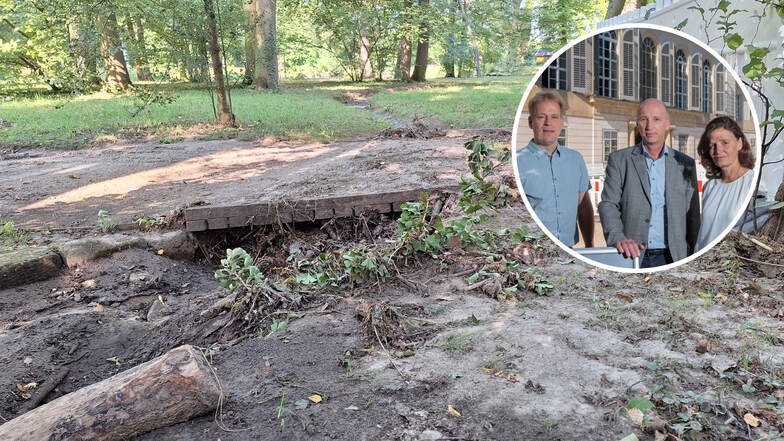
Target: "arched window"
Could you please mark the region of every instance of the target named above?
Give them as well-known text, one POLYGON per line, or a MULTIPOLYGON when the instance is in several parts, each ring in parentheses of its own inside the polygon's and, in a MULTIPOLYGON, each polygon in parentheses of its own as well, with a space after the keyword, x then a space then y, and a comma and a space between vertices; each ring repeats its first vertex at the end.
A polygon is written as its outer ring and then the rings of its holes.
POLYGON ((694 54, 691 58, 691 109, 698 111, 700 110, 701 88, 701 81, 702 77, 701 66, 701 58, 699 54, 694 54))
POLYGON ((657 97, 656 85, 657 81, 656 76, 656 67, 655 63, 656 55, 656 44, 649 38, 645 38, 642 42, 640 49, 640 100, 657 97))
POLYGON ((703 62, 702 70, 703 72, 703 94, 702 111, 705 113, 712 113, 712 82, 711 75, 712 71, 710 63, 707 60, 703 62))
POLYGON ((675 96, 675 100, 674 107, 681 109, 686 109, 687 105, 687 95, 688 97, 687 89, 688 85, 687 60, 683 52, 680 50, 676 52, 675 61, 675 80, 674 84, 675 96))
POLYGON ((715 85, 716 93, 715 91, 716 98, 715 102, 716 113, 726 113, 725 102, 725 72, 724 67, 721 63, 717 63, 715 75, 715 85))
POLYGON ((615 31, 610 31, 599 34, 596 38, 595 77, 595 93, 599 96, 613 98, 617 98, 618 88, 618 58, 616 53, 617 41, 617 35, 615 31))
POLYGON ((567 90, 567 53, 565 52, 556 59, 549 66, 542 74, 542 87, 566 91, 567 90))
POLYGON ((672 97, 672 77, 673 63, 672 46, 668 43, 664 43, 661 48, 660 76, 661 78, 661 98, 664 104, 668 106, 672 105, 673 102, 672 97))

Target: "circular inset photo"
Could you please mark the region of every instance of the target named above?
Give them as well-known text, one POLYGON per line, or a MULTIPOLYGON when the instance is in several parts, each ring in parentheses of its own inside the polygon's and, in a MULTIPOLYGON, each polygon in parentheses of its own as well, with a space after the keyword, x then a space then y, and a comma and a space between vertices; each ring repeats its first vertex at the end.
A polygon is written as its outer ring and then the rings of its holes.
POLYGON ((759 171, 758 121, 748 93, 732 67, 711 48, 682 32, 656 25, 635 24, 601 29, 576 40, 549 57, 527 89, 518 109, 513 132, 514 169, 519 190, 530 213, 547 235, 573 256, 599 267, 624 272, 650 272, 671 268, 701 255, 738 225, 750 200, 759 171))

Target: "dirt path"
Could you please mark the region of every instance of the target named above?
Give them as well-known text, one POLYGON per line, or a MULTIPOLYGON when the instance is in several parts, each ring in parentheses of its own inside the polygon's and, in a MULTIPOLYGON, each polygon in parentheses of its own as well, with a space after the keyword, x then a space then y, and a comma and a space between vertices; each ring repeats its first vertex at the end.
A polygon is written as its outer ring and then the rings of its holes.
POLYGON ((0 157, 0 214, 12 216, 19 226, 30 229, 86 227, 96 225, 98 210, 107 210, 118 224, 130 223, 134 217, 158 215, 199 202, 207 204, 252 203, 282 197, 307 197, 344 195, 442 185, 455 183, 467 155, 463 145, 470 137, 466 134, 453 134, 453 136, 427 140, 409 139, 382 139, 356 142, 328 143, 281 142, 265 145, 256 142, 228 141, 193 141, 174 144, 134 144, 87 150, 60 152, 36 150, 0 157))

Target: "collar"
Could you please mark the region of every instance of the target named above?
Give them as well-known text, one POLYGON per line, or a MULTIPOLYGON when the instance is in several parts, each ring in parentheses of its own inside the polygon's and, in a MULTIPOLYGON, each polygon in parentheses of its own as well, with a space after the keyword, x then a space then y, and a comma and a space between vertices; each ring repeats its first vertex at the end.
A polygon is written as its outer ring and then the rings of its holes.
MULTIPOLYGON (((550 157, 550 154, 545 150, 535 143, 533 139, 531 139, 528 145, 536 155, 542 155, 550 157)), ((561 150, 560 152, 561 145, 557 144, 555 149, 553 153, 553 156, 557 155, 559 158, 561 155, 561 150)))
MULTIPOLYGON (((643 156, 652 160, 654 160, 645 147, 644 144, 640 143, 640 145, 642 152, 643 156)), ((669 152, 668 145, 664 144, 662 152, 662 154, 659 159, 665 158, 669 156, 669 152)))

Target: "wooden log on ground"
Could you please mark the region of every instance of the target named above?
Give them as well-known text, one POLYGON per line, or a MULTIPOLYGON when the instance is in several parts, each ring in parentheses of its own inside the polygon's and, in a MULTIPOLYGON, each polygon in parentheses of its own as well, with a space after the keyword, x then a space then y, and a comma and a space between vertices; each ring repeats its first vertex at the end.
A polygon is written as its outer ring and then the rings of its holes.
POLYGON ((123 440, 159 428, 182 422, 215 409, 221 398, 219 384, 202 353, 190 345, 183 345, 155 359, 61 397, 0 425, 0 441, 13 440, 24 440, 28 441, 58 439, 79 440, 123 440))

